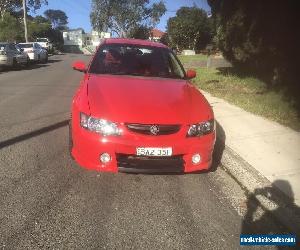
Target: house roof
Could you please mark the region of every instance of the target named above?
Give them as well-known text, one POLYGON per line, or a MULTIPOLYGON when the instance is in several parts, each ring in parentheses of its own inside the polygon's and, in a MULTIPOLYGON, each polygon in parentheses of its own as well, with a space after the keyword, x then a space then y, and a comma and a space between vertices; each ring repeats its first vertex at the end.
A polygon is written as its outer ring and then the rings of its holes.
POLYGON ((156 29, 152 29, 151 32, 150 31, 152 37, 158 37, 160 38, 166 33, 161 31, 161 30, 156 29))

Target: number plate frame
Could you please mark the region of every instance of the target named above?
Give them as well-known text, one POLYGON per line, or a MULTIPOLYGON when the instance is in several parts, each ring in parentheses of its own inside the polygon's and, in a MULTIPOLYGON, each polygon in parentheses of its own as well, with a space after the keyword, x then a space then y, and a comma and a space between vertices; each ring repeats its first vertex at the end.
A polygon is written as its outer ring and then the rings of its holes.
POLYGON ((140 147, 136 148, 136 155, 139 156, 159 157, 165 157, 172 156, 173 152, 171 147, 161 147, 163 148, 157 147, 140 147))

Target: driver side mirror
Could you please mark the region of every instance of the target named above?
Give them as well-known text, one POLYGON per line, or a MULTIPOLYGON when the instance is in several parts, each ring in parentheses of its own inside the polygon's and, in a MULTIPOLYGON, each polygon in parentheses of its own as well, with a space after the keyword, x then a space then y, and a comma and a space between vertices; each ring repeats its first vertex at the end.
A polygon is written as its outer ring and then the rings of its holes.
POLYGON ((72 64, 72 68, 75 70, 86 73, 87 71, 87 69, 85 63, 82 61, 76 61, 72 64))
POLYGON ((192 69, 188 69, 190 70, 187 70, 186 75, 187 79, 192 79, 196 77, 196 71, 192 69))

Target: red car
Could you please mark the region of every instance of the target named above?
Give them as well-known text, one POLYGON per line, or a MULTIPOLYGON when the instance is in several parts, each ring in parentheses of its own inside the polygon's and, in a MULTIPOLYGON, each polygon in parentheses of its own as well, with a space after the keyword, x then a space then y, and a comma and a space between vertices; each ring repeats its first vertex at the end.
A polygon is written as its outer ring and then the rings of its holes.
POLYGON ((71 154, 78 164, 85 168, 98 171, 121 172, 149 172, 153 173, 164 172, 183 173, 209 169, 212 161, 212 154, 216 137, 213 111, 205 98, 189 80, 196 76, 196 72, 192 70, 185 72, 180 62, 171 49, 162 44, 148 41, 131 39, 106 39, 100 45, 87 68, 82 61, 76 61, 73 65, 74 69, 85 73, 73 100, 72 107, 72 116, 70 126, 70 144, 71 154))

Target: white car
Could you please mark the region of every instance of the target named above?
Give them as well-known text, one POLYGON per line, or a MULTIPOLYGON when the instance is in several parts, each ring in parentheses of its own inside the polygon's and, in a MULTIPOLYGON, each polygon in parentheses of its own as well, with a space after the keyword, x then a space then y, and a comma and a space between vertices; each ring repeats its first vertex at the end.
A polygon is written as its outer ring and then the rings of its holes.
POLYGON ((18 46, 13 43, 10 43, 0 42, 0 67, 4 67, 8 66, 10 67, 14 67, 18 65, 27 65, 29 61, 29 58, 27 54, 22 51, 18 46))
POLYGON ((53 48, 53 46, 49 39, 47 38, 37 38, 36 41, 38 44, 49 52, 51 52, 53 48))
POLYGON ((38 62, 47 62, 48 60, 48 52, 37 43, 36 42, 32 42, 30 43, 20 43, 18 44, 28 55, 31 61, 38 62))

